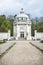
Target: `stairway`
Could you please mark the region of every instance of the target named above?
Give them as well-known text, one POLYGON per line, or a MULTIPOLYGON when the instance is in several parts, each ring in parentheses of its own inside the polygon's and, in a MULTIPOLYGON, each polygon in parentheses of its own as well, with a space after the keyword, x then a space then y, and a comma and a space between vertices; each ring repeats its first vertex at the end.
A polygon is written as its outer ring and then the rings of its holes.
POLYGON ((26 38, 20 38, 22 37, 18 38, 18 40, 26 40, 26 38))

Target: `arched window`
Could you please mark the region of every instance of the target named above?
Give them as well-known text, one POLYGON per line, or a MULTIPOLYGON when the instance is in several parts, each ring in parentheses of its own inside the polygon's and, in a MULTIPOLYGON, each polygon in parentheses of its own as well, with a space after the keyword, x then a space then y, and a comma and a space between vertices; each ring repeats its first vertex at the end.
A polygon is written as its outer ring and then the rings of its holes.
POLYGON ((20 19, 23 20, 23 17, 20 19))
POLYGON ((27 22, 27 17, 26 20, 27 22))

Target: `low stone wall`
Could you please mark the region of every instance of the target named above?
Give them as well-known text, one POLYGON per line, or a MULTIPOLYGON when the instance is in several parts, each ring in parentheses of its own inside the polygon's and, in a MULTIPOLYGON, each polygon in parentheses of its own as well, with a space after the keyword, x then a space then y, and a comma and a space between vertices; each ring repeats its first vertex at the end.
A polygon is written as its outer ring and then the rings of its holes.
POLYGON ((8 39, 9 41, 10 37, 10 30, 7 31, 9 32, 3 33, 5 32, 0 32, 0 40, 8 39))
POLYGON ((37 32, 37 30, 35 30, 35 40, 39 39, 42 40, 43 40, 43 32, 37 32))
POLYGON ((43 52, 43 43, 40 43, 40 41, 31 41, 30 44, 31 44, 43 52))
POLYGON ((5 43, 0 45, 0 56, 5 53, 7 49, 11 47, 11 46, 15 44, 15 42, 13 41, 9 41, 5 43))

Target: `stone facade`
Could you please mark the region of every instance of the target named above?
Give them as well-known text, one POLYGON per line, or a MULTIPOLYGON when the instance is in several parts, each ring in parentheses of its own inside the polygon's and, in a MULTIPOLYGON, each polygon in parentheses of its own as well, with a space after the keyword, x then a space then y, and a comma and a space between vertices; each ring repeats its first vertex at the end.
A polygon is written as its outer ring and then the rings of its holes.
POLYGON ((15 19, 13 24, 14 26, 13 25, 14 29, 14 33, 13 31, 14 35, 14 38, 16 38, 16 40, 20 39, 18 40, 22 39, 31 40, 31 22, 28 16, 24 13, 23 9, 21 9, 20 13, 17 15, 15 19))

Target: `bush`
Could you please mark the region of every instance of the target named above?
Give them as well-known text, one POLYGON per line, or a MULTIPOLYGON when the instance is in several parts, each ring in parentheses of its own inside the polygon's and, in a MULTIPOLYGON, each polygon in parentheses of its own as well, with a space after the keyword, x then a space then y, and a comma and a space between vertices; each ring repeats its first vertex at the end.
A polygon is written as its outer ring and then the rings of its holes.
POLYGON ((4 41, 0 40, 0 44, 6 43, 4 41))
POLYGON ((42 43, 43 43, 43 40, 39 41, 42 43))
POLYGON ((8 39, 3 39, 4 44, 7 40, 8 42, 8 39))

